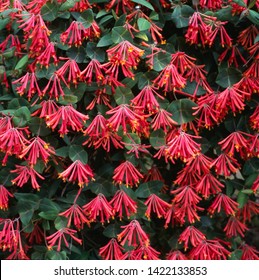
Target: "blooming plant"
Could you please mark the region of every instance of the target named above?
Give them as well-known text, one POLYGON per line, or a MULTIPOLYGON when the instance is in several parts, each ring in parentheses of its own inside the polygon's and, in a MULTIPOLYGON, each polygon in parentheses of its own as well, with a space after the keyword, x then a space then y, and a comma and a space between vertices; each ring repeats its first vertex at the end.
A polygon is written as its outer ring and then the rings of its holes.
POLYGON ((136 259, 166 259, 171 260, 208 259, 258 259, 259 195, 259 0, 139 0, 100 0, 0 0, 0 162, 0 254, 2 259, 136 259))

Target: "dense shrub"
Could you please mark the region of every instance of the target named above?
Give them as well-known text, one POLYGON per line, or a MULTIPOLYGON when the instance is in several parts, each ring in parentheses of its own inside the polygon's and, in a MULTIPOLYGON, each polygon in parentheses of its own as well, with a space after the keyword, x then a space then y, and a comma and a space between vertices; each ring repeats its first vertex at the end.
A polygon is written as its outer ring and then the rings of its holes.
POLYGON ((230 1, 216 0, 171 1, 163 0, 138 1, 128 0, 97 1, 79 0, 0 0, 0 157, 2 164, 0 172, 0 239, 1 257, 9 259, 248 259, 258 259, 256 234, 258 234, 259 142, 259 2, 243 0, 230 1))

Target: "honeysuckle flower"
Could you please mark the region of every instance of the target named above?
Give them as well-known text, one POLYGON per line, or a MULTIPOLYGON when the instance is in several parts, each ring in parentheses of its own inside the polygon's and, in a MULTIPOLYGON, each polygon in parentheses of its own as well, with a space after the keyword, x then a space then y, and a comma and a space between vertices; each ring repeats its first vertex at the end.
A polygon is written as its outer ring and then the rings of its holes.
POLYGON ((193 157, 200 153, 201 145, 193 140, 194 139, 198 139, 202 138, 200 136, 196 136, 189 134, 184 131, 180 129, 178 134, 176 134, 174 138, 170 141, 167 143, 168 147, 166 151, 169 157, 175 159, 179 158, 185 162, 186 162, 188 158, 193 157))
POLYGON ((194 204, 192 205, 183 205, 177 204, 177 206, 175 210, 175 217, 178 222, 179 220, 180 225, 182 225, 187 221, 192 224, 196 222, 196 221, 200 221, 200 217, 197 212, 198 211, 202 211, 205 209, 194 204))
POLYGON ((225 49, 223 53, 219 56, 218 61, 220 63, 226 59, 227 57, 228 66, 230 67, 233 63, 237 69, 240 63, 242 63, 242 65, 246 64, 247 62, 246 60, 241 53, 236 45, 233 46, 225 49))
POLYGON ((244 153, 247 151, 248 144, 248 140, 242 135, 250 136, 252 136, 241 131, 234 131, 221 141, 217 143, 221 146, 221 150, 228 154, 231 158, 234 155, 235 151, 240 152, 242 151, 240 150, 244 150, 243 154, 244 153))
POLYGON ((139 94, 132 99, 131 102, 134 106, 143 108, 143 110, 148 112, 149 113, 155 113, 161 107, 156 99, 156 97, 158 97, 163 100, 164 100, 164 97, 158 94, 153 86, 149 85, 146 85, 139 93, 139 94))
POLYGON ((86 183, 86 185, 88 184, 90 180, 93 180, 94 175, 92 170, 88 164, 83 164, 80 160, 76 160, 65 170, 59 174, 58 178, 62 178, 64 182, 65 181, 68 181, 73 183, 77 183, 79 187, 83 187, 86 183))
POLYGON ((259 260, 259 251, 254 247, 244 243, 240 247, 241 250, 242 248, 242 253, 241 260, 259 260))
POLYGON ((188 55, 184 52, 180 51, 177 51, 171 55, 171 59, 172 58, 170 63, 171 63, 176 66, 180 74, 182 75, 186 72, 187 74, 194 66, 195 68, 195 64, 196 58, 192 57, 188 55))
POLYGON ((133 255, 134 253, 134 259, 137 260, 142 260, 140 259, 147 260, 159 260, 159 258, 160 252, 159 252, 149 245, 143 244, 144 245, 140 245, 136 250, 135 248, 133 255))
POLYGON ((30 101, 32 97, 36 94, 38 95, 36 96, 42 97, 43 95, 43 94, 38 84, 37 79, 35 72, 27 72, 25 75, 16 80, 11 83, 15 85, 17 84, 20 86, 17 86, 16 90, 19 95, 22 96, 25 94, 26 94, 29 101, 30 101))
POLYGON ((16 169, 9 172, 14 173, 19 175, 11 181, 13 182, 11 183, 18 185, 16 186, 21 187, 25 184, 30 180, 31 186, 34 188, 32 189, 40 190, 40 186, 37 181, 37 177, 41 179, 42 180, 46 179, 35 170, 32 167, 28 166, 15 165, 16 169))
POLYGON ((79 230, 83 229, 84 224, 90 225, 90 221, 89 220, 86 216, 82 208, 77 204, 73 204, 71 207, 64 211, 60 213, 59 212, 59 216, 62 216, 67 218, 68 220, 67 225, 68 229, 71 225, 72 224, 79 230))
POLYGON ((175 181, 174 179, 174 184, 177 185, 182 186, 191 185, 191 186, 195 185, 200 181, 201 177, 201 176, 198 172, 198 171, 193 168, 189 165, 186 165, 182 170, 177 173, 177 177, 175 181))
POLYGON ((230 216, 226 225, 224 229, 224 233, 225 232, 227 237, 229 238, 234 237, 240 235, 242 237, 244 237, 244 232, 248 229, 246 225, 240 221, 237 217, 233 216, 230 216))
POLYGON ((55 114, 58 110, 59 107, 58 106, 54 100, 48 99, 50 100, 43 100, 40 104, 41 107, 31 114, 31 116, 39 116, 39 118, 46 118, 50 115, 55 114))
POLYGON ((137 220, 133 219, 128 225, 122 226, 120 227, 124 229, 121 233, 117 235, 117 239, 123 247, 126 243, 129 246, 137 247, 139 245, 144 245, 148 246, 149 244, 149 240, 148 236, 144 231, 137 220))
POLYGON ((18 36, 17 35, 9 34, 6 38, 0 45, 0 51, 3 52, 9 48, 15 48, 15 53, 17 56, 21 56, 21 49, 22 47, 18 36))
POLYGON ((151 122, 151 127, 152 127, 154 131, 161 128, 166 132, 172 128, 174 126, 178 125, 177 121, 176 123, 171 117, 173 115, 164 109, 158 109, 157 112, 154 113, 153 119, 151 122))
POLYGON ((106 4, 105 9, 108 11, 112 9, 115 5, 115 11, 117 15, 121 9, 125 15, 126 13, 127 15, 128 11, 132 11, 134 9, 135 3, 134 3, 129 0, 112 0, 111 2, 110 0, 108 4, 106 4))
POLYGON ((58 63, 58 59, 56 55, 55 46, 54 48, 54 43, 50 42, 45 48, 43 52, 38 56, 37 55, 36 62, 38 64, 40 64, 40 67, 44 67, 48 68, 50 64, 50 60, 52 59, 54 64, 57 65, 58 63))
POLYGON ((220 192, 221 192, 222 188, 224 188, 224 184, 223 184, 218 180, 210 173, 208 173, 201 177, 201 178, 197 185, 195 186, 195 190, 199 193, 206 199, 211 195, 214 195, 220 192))
POLYGON ((109 222, 110 218, 113 218, 113 215, 112 208, 106 198, 102 193, 99 193, 97 196, 88 203, 83 206, 83 209, 87 216, 90 222, 95 222, 99 219, 96 219, 99 217, 101 223, 104 224, 105 221, 109 222))
POLYGON ((0 210, 7 210, 8 208, 9 202, 9 198, 13 197, 13 194, 9 192, 6 188, 6 187, 1 184, 0 185, 0 210))
POLYGON ((68 85, 69 85, 72 83, 76 86, 81 79, 81 71, 77 63, 74 59, 68 58, 59 57, 60 60, 67 60, 56 72, 57 75, 64 78, 68 85))
POLYGON ((211 9, 212 10, 216 10, 221 8, 222 4, 222 0, 200 0, 199 3, 199 5, 203 8, 211 9))
POLYGON ((223 153, 217 157, 211 164, 210 168, 214 167, 216 174, 220 175, 225 176, 225 178, 230 176, 232 173, 236 173, 240 167, 240 166, 237 160, 234 158, 228 155, 228 154, 223 153))
POLYGON ((190 157, 186 162, 186 168, 188 165, 189 169, 189 172, 192 172, 192 170, 194 170, 193 172, 197 173, 199 174, 197 175, 202 175, 208 173, 210 169, 210 167, 212 160, 211 158, 207 156, 202 153, 200 153, 194 157, 190 157))
POLYGON ((156 165, 153 165, 148 171, 146 174, 144 174, 143 182, 154 181, 162 181, 164 183, 165 181, 160 171, 156 165))
POLYGON ((65 87, 69 87, 69 86, 63 76, 58 76, 57 73, 52 73, 54 74, 50 77, 49 81, 42 91, 43 96, 48 95, 48 97, 52 98, 54 97, 57 101, 61 95, 63 98, 65 95, 64 90, 61 85, 61 80, 67 86, 65 87))
POLYGON ((60 229, 51 235, 46 237, 46 238, 48 245, 48 249, 50 250, 55 246, 57 246, 57 249, 56 249, 58 252, 61 251, 62 243, 68 248, 70 247, 70 243, 68 242, 67 237, 68 236, 73 240, 80 244, 82 244, 82 240, 76 237, 75 235, 77 232, 76 230, 68 228, 62 228, 60 229))
POLYGON ((69 132, 70 128, 73 131, 79 131, 83 129, 84 124, 89 118, 88 116, 83 114, 78 111, 71 105, 66 105, 68 106, 62 106, 58 108, 58 111, 46 116, 46 122, 47 126, 52 128, 53 131, 61 122, 61 124, 59 130, 60 136, 62 137, 69 132))
POLYGON ((258 29, 254 24, 250 25, 239 33, 237 41, 240 44, 246 49, 247 49, 253 45, 256 37, 259 33, 258 29))
POLYGON ((167 212, 170 207, 170 204, 166 202, 158 196, 155 194, 151 194, 144 203, 147 207, 147 209, 145 213, 145 215, 150 221, 151 213, 155 213, 156 214, 158 218, 164 218, 167 212))
POLYGON ((83 80, 84 81, 88 84, 91 85, 94 77, 94 81, 96 81, 98 85, 99 83, 100 85, 103 80, 105 75, 104 73, 106 70, 106 68, 102 65, 101 65, 99 61, 95 59, 92 59, 84 70, 80 74, 83 80))
POLYGON ((99 249, 99 255, 103 258, 101 259, 108 260, 122 260, 123 258, 123 252, 124 248, 118 244, 117 240, 114 238, 112 238, 107 244, 99 249))
POLYGON ((118 190, 115 194, 114 196, 109 203, 111 205, 113 213, 118 214, 118 215, 121 221, 124 216, 124 212, 127 218, 129 219, 131 215, 137 213, 137 204, 126 192, 122 190, 118 190))
POLYGON ((133 164, 130 161, 126 161, 122 163, 114 170, 114 176, 112 177, 115 183, 121 185, 121 184, 125 184, 127 186, 133 187, 133 186, 138 184, 140 179, 144 178, 143 177, 143 176, 133 164))
POLYGON ((249 222, 251 222, 252 217, 258 215, 259 213, 259 203, 248 199, 248 200, 242 208, 238 209, 237 215, 236 216, 244 223, 248 221, 249 222))
POLYGON ((177 88, 183 88, 186 84, 186 79, 181 75, 179 73, 175 65, 171 64, 169 64, 161 71, 157 78, 153 80, 153 83, 159 87, 160 88, 164 88, 164 91, 167 92, 173 91, 177 88))
POLYGON ((84 133, 84 135, 89 135, 89 136, 98 138, 101 134, 102 135, 103 130, 105 130, 107 125, 107 121, 101 113, 98 113, 91 122, 89 126, 83 131, 84 133))
POLYGON ((189 254, 189 258, 195 260, 226 260, 227 258, 231 253, 221 245, 219 241, 215 240, 202 240, 201 243, 192 249, 189 254))
POLYGON ((97 89, 94 94, 94 98, 89 104, 86 108, 86 110, 93 110, 93 108, 95 108, 97 104, 103 104, 107 106, 107 107, 111 109, 113 108, 110 103, 110 95, 106 94, 102 89, 97 89))
POLYGON ((193 226, 188 226, 180 235, 178 239, 179 244, 184 243, 184 249, 185 251, 189 248, 188 247, 190 243, 193 247, 195 247, 201 243, 202 241, 206 239, 206 236, 199 230, 193 226))
POLYGON ((169 260, 187 260, 187 257, 179 250, 174 250, 176 251, 172 251, 168 253, 167 252, 166 259, 169 260))
POLYGON ((32 232, 31 232, 27 234, 26 233, 26 237, 27 239, 29 244, 41 244, 44 239, 44 233, 41 227, 40 226, 39 222, 36 222, 32 225, 34 226, 32 232))
POLYGON ((174 203, 185 206, 192 205, 196 205, 201 199, 195 192, 195 190, 189 186, 183 186, 171 191, 171 193, 175 195, 174 199, 173 200, 174 203))
POLYGON ((226 195, 222 193, 219 193, 213 201, 209 208, 207 210, 210 215, 212 215, 216 212, 218 213, 222 210, 224 211, 226 215, 235 215, 235 214, 238 209, 238 203, 226 195))
POLYGON ((259 188, 259 177, 258 175, 255 181, 254 180, 252 187, 250 188, 254 191, 252 192, 256 192, 259 188))
POLYGON ((45 164, 48 162, 49 158, 51 155, 55 155, 55 151, 53 147, 52 147, 43 140, 38 136, 37 137, 31 138, 28 144, 28 146, 24 147, 22 151, 19 155, 19 158, 25 158, 29 162, 30 166, 34 166, 37 162, 39 158, 43 160, 45 164))
POLYGON ((11 119, 9 116, 7 116, 4 115, 0 117, 0 135, 2 134, 11 128, 12 128, 12 124, 11 119))

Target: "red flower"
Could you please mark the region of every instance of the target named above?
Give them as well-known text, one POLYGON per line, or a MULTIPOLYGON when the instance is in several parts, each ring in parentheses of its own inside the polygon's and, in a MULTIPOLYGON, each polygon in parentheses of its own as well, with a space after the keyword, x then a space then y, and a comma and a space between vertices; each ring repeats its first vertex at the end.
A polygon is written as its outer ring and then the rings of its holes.
POLYGON ((33 229, 31 233, 26 234, 26 239, 28 239, 28 243, 31 244, 42 244, 42 240, 43 242, 45 237, 44 233, 39 224, 39 222, 35 222, 33 225, 33 229))
MULTIPOLYGON (((218 143, 221 147, 222 151, 226 152, 229 156, 233 156, 236 149, 237 152, 241 152, 242 149, 244 149, 243 154, 244 154, 246 150, 248 145, 248 140, 242 135, 246 133, 244 133, 240 131, 237 131, 233 132, 228 136, 218 143)), ((247 135, 250 136, 252 135, 247 135)))
POLYGON ((258 215, 259 213, 259 203, 256 202, 251 200, 248 200, 244 206, 238 210, 237 215, 238 218, 245 223, 246 221, 251 222, 252 217, 258 215))
POLYGON ((149 113, 155 113, 160 107, 159 103, 158 102, 155 97, 156 96, 163 100, 164 100, 164 97, 158 94, 153 86, 147 85, 140 91, 138 95, 134 97, 131 101, 134 106, 141 108, 149 113))
POLYGON ((254 25, 248 25, 250 26, 240 32, 238 38, 238 43, 242 45, 245 49, 247 49, 253 45, 256 37, 259 33, 258 28, 254 25))
POLYGON ((36 58, 36 63, 40 64, 41 69, 43 66, 47 68, 48 68, 50 64, 50 60, 51 58, 53 59, 53 63, 56 65, 58 64, 58 60, 56 54, 55 48, 54 47, 54 43, 50 42, 45 48, 43 52, 36 58))
POLYGON ((30 166, 34 166, 39 158, 43 160, 45 164, 46 163, 47 163, 49 158, 51 155, 55 155, 55 151, 53 147, 49 146, 49 144, 48 144, 39 137, 38 136, 31 139, 29 145, 23 148, 22 152, 20 153, 19 158, 23 158, 25 157, 27 161, 29 161, 30 166))
POLYGON ((226 195, 222 193, 219 193, 216 197, 213 202, 208 209, 208 212, 212 215, 217 211, 218 213, 223 209, 226 215, 235 215, 236 211, 238 210, 238 206, 239 204, 226 195))
POLYGON ((166 219, 164 227, 166 229, 168 228, 169 222, 172 226, 172 227, 177 224, 181 224, 181 220, 175 215, 177 214, 175 214, 178 209, 178 207, 173 203, 171 203, 170 207, 165 215, 165 219, 166 219))
POLYGON ((51 235, 47 237, 46 238, 48 245, 49 251, 54 246, 57 244, 57 250, 58 252, 61 250, 62 240, 68 249, 70 246, 70 244, 67 239, 66 235, 67 235, 72 239, 77 242, 77 243, 82 244, 82 240, 76 237, 75 236, 75 235, 77 231, 73 229, 67 228, 62 228, 60 229, 51 235))
POLYGON ((146 149, 151 147, 151 145, 139 144, 136 143, 132 137, 128 134, 127 136, 131 143, 120 142, 125 145, 125 146, 129 151, 128 150, 127 154, 134 153, 136 158, 139 158, 139 152, 145 153, 146 154, 150 154, 150 152, 146 149))
POLYGON ((79 160, 77 160, 71 164, 68 168, 61 173, 59 174, 58 178, 62 178, 64 182, 65 181, 67 180, 67 181, 75 183, 76 182, 78 183, 79 187, 83 187, 85 183, 86 185, 89 183, 90 179, 93 180, 94 175, 89 165, 88 164, 84 164, 79 160))
POLYGON ((175 159, 179 158, 186 162, 187 159, 191 157, 195 157, 200 151, 201 147, 201 145, 195 142, 193 139, 199 139, 202 137, 198 136, 194 136, 185 132, 181 129, 178 134, 170 141, 168 143, 168 147, 166 151, 166 152, 169 156, 170 157, 175 159))
POLYGON ((67 225, 68 229, 70 227, 72 223, 72 218, 73 220, 73 224, 78 230, 83 229, 84 224, 90 225, 90 221, 87 218, 82 208, 78 205, 77 204, 73 204, 70 208, 65 211, 61 213, 59 213, 59 216, 63 216, 67 218, 68 220, 67 225))
POLYGON ((236 173, 240 167, 240 166, 236 159, 228 155, 223 153, 211 163, 211 168, 214 167, 215 169, 216 174, 220 175, 225 176, 225 178, 230 176, 232 172, 233 173, 236 173))
POLYGON ((60 59, 65 60, 67 60, 63 66, 59 68, 56 72, 57 75, 65 79, 69 86, 71 82, 76 86, 81 79, 81 72, 77 63, 74 59, 68 58, 70 59, 66 58, 60 57, 60 59), (68 73, 68 77, 67 75, 68 73))
POLYGON ((121 228, 125 228, 124 229, 121 233, 117 235, 117 239, 123 247, 126 243, 127 241, 128 246, 132 246, 135 247, 139 245, 144 245, 148 246, 149 244, 149 240, 148 236, 141 227, 138 221, 136 220, 132 220, 129 224, 125 226, 121 226, 121 228))
POLYGON ((195 156, 196 157, 191 157, 187 160, 186 164, 186 168, 188 168, 188 171, 197 173, 199 175, 207 174, 209 172, 212 159, 202 153, 200 153, 195 156))
POLYGON ((224 229, 224 233, 225 232, 227 237, 229 238, 234 237, 240 235, 242 237, 244 237, 244 232, 248 229, 244 223, 243 223, 238 219, 234 216, 230 216, 226 225, 224 229))
POLYGON ((133 1, 125 0, 111 0, 105 7, 107 11, 111 10, 114 6, 115 7, 115 11, 117 15, 121 9, 125 15, 126 13, 127 15, 128 11, 132 11, 134 8, 135 3, 131 2, 133 1))
POLYGON ((206 239, 206 236, 200 231, 193 226, 188 226, 180 235, 178 241, 180 245, 183 241, 184 243, 184 249, 186 250, 188 249, 188 245, 189 243, 194 247, 198 246, 202 241, 206 239))
POLYGON ((193 248, 189 254, 190 259, 197 260, 221 260, 221 259, 225 260, 228 258, 226 257, 230 255, 230 252, 223 247, 217 240, 203 240, 198 246, 193 248))
POLYGON ((49 81, 45 87, 42 92, 43 96, 45 96, 47 92, 48 96, 48 97, 52 98, 54 97, 57 101, 61 95, 63 98, 65 95, 64 91, 61 85, 61 79, 68 88, 69 86, 63 76, 57 76, 59 75, 55 72, 50 78, 49 81))
POLYGON ((31 184, 31 186, 35 189, 39 190, 40 189, 40 185, 38 183, 36 179, 37 177, 43 180, 46 179, 42 176, 36 171, 31 167, 27 166, 15 165, 16 169, 9 172, 14 173, 18 174, 18 175, 14 180, 13 178, 12 183, 17 185, 17 186, 21 187, 25 184, 30 180, 31 184))
POLYGON ((195 191, 196 189, 197 193, 201 193, 204 198, 207 199, 211 194, 214 195, 222 191, 221 190, 223 187, 224 189, 224 184, 223 184, 218 180, 210 173, 208 173, 203 176, 195 187, 195 191))
POLYGON ((221 8, 223 3, 222 4, 222 0, 200 0, 199 3, 199 4, 202 8, 206 8, 214 10, 219 9, 221 8))
POLYGON ((55 114, 58 110, 59 107, 58 106, 55 102, 54 100, 43 100, 40 104, 41 107, 31 114, 33 116, 39 116, 39 118, 46 118, 50 115, 55 114))
POLYGON ((187 260, 187 257, 180 251, 178 250, 174 250, 176 251, 172 251, 166 255, 166 259, 169 260, 187 260))
POLYGON ((175 190, 171 191, 171 193, 175 195, 175 196, 173 200, 176 204, 178 204, 182 206, 190 206, 198 204, 201 199, 195 192, 194 189, 188 186, 183 186, 178 188, 175 190))
POLYGON ((192 186, 196 184, 200 181, 201 175, 199 175, 197 170, 188 165, 186 165, 182 170, 177 173, 177 178, 174 182, 174 184, 181 186, 191 185, 192 186))
POLYGON ((172 58, 170 63, 171 63, 176 66, 179 71, 179 72, 182 76, 185 72, 189 73, 189 72, 195 65, 194 63, 196 60, 197 59, 188 55, 184 52, 180 51, 177 51, 171 55, 171 59, 172 58))
POLYGON ((254 193, 259 189, 259 177, 258 175, 255 181, 254 181, 252 186, 251 189, 252 189, 254 193))
POLYGON ((69 132, 69 128, 70 128, 74 131, 78 131, 82 130, 83 126, 83 125, 89 118, 88 116, 81 113, 74 109, 72 105, 66 105, 68 106, 63 106, 59 107, 57 112, 50 115, 46 116, 47 122, 46 121, 47 126, 52 128, 53 131, 59 124, 61 121, 61 125, 59 131, 61 137, 62 137, 69 132))
POLYGON ((173 91, 177 88, 182 88, 184 87, 186 83, 186 79, 180 75, 175 65, 171 64, 169 64, 163 69, 156 79, 153 80, 153 83, 158 85, 157 86, 160 88, 164 88, 164 91, 167 92, 173 91))
POLYGON ((106 219, 107 223, 111 217, 113 218, 112 208, 106 198, 102 193, 99 193, 96 198, 95 198, 88 203, 83 206, 83 208, 88 217, 91 223, 92 221, 96 222, 97 221, 97 217, 100 216, 100 221, 103 225, 106 219))
POLYGON ((150 221, 151 212, 156 213, 157 217, 160 218, 165 217, 165 216, 167 212, 170 207, 170 204, 161 199, 160 197, 155 194, 151 194, 148 198, 144 203, 147 207, 147 209, 145 213, 145 215, 150 221))
POLYGON ((11 83, 14 84, 19 84, 19 85, 16 89, 17 93, 21 96, 25 94, 26 92, 28 100, 30 101, 33 96, 37 93, 37 96, 42 97, 43 94, 40 89, 37 82, 37 78, 34 72, 30 73, 28 71, 25 75, 16 80, 11 83))
POLYGON ((143 182, 156 181, 162 181, 163 183, 165 182, 163 177, 161 173, 156 165, 153 165, 144 176, 143 182))
POLYGON ((241 260, 259 260, 259 251, 255 248, 251 246, 250 246, 247 244, 243 244, 241 245, 242 253, 241 260))
POLYGON ((138 184, 140 179, 144 178, 143 177, 143 176, 130 161, 126 161, 122 163, 114 170, 114 176, 112 177, 115 182, 116 183, 120 185, 124 183, 127 186, 133 187, 133 186, 138 184))
POLYGON ((134 130, 138 125, 138 123, 142 123, 143 116, 139 115, 129 108, 129 105, 125 104, 122 104, 106 112, 106 114, 111 115, 112 115, 108 120, 109 125, 116 131, 118 131, 120 126, 122 126, 123 132, 125 133, 129 132, 127 130, 127 124, 130 125, 131 129, 134 130))
POLYGON ((177 125, 177 122, 176 122, 171 118, 172 114, 163 109, 158 109, 154 116, 153 120, 151 122, 151 127, 152 127, 154 131, 161 128, 166 132, 174 126, 177 125))
POLYGON ((99 249, 99 255, 103 258, 101 259, 108 260, 121 260, 123 259, 123 255, 122 251, 124 250, 122 246, 120 246, 115 238, 112 238, 107 244, 99 249))
POLYGON ((132 69, 136 69, 140 60, 140 58, 144 53, 144 51, 131 44, 131 43, 125 40, 122 41, 112 48, 111 48, 106 51, 108 56, 109 62, 103 65, 108 68, 107 69, 107 74, 109 74, 113 76, 117 79, 118 78, 119 70, 119 66, 120 66, 124 76, 126 77, 133 78, 134 76, 134 72, 133 74, 132 69))
POLYGON ((134 253, 134 259, 137 260, 143 260, 141 259, 148 260, 159 260, 158 256, 160 255, 160 252, 159 252, 149 245, 143 244, 144 245, 140 245, 136 250, 135 248, 133 255, 134 253))
POLYGON ((6 210, 8 209, 9 199, 10 197, 14 197, 13 196, 3 185, 0 185, 0 210, 6 210))
POLYGON ((104 73, 102 73, 106 71, 106 68, 102 65, 101 65, 99 61, 95 59, 92 59, 84 70, 80 74, 82 78, 87 84, 91 85, 92 83, 93 78, 93 74, 95 74, 95 79, 93 80, 97 82, 97 84, 101 84, 104 78, 104 73))
POLYGON ((126 192, 122 190, 118 190, 115 194, 111 201, 109 203, 112 207, 113 210, 111 211, 114 213, 118 213, 120 219, 121 221, 123 217, 123 213, 124 211, 126 215, 129 220, 131 214, 133 214, 137 213, 137 204, 126 192))

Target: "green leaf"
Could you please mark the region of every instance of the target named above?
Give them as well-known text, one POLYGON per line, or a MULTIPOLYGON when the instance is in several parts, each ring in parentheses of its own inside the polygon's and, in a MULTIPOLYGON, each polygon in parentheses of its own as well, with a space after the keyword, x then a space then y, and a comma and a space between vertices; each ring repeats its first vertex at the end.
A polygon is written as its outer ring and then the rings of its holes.
POLYGON ((151 147, 157 148, 166 144, 165 136, 165 132, 161 129, 159 129, 157 130, 152 132, 149 139, 150 143, 153 146, 151 147))
POLYGON ((48 198, 47 199, 46 197, 41 200, 39 208, 42 212, 46 212, 51 211, 60 212, 61 208, 57 203, 53 201, 48 198))
POLYGON ((257 11, 252 10, 248 10, 249 12, 247 16, 247 17, 250 21, 256 25, 259 25, 259 13, 255 12, 257 11))
POLYGON ((162 70, 170 63, 171 59, 171 54, 167 52, 166 53, 162 52, 157 53, 159 54, 154 55, 153 68, 155 71, 160 72, 162 70))
POLYGON ((163 186, 163 182, 161 181, 149 181, 151 182, 144 183, 140 185, 139 186, 137 190, 135 191, 135 195, 139 198, 148 198, 150 195, 155 193, 156 194, 160 191, 163 186))
POLYGON ((56 1, 52 1, 54 2, 49 2, 44 5, 41 9, 41 14, 43 19, 47 21, 53 21, 57 18, 59 7, 56 1))
POLYGON ((241 249, 236 249, 236 250, 232 252, 229 258, 229 260, 241 260, 242 253, 243 253, 241 249))
POLYGON ((103 232, 103 235, 109 238, 117 238, 117 236, 121 231, 120 225, 119 225, 115 223, 115 224, 108 225, 103 232))
POLYGON ((167 111, 173 114, 171 118, 179 124, 182 124, 187 123, 195 119, 195 116, 193 116, 193 107, 195 107, 198 105, 192 101, 188 99, 182 99, 174 101, 168 106, 167 111))
POLYGON ((9 16, 8 18, 3 18, 5 19, 0 18, 0 30, 3 30, 9 22, 10 20, 9 16))
POLYGON ((35 135, 44 136, 50 135, 51 134, 51 130, 47 127, 46 128, 46 124, 43 118, 33 117, 28 123, 30 131, 35 135))
POLYGON ((88 155, 87 153, 82 146, 76 145, 71 145, 69 149, 69 157, 73 162, 77 160, 80 160, 83 164, 87 164, 88 160, 88 155))
POLYGON ((237 4, 242 7, 247 7, 244 1, 242 0, 233 0, 231 1, 237 4))
POLYGON ((59 7, 59 11, 62 12, 66 11, 74 7, 76 3, 80 1, 81 0, 67 0, 59 7))
POLYGON ((149 40, 148 37, 145 32, 139 32, 135 34, 135 38, 138 38, 143 40, 147 42, 149 40))
POLYGON ((91 59, 95 59, 99 61, 100 62, 104 62, 105 60, 105 53, 102 49, 98 48, 96 43, 90 42, 87 43, 86 52, 87 56, 91 58, 91 59))
POLYGON ((58 103, 62 104, 63 105, 74 104, 78 102, 78 100, 77 96, 70 94, 68 94, 62 97, 61 95, 59 98, 58 103))
POLYGON ((249 160, 245 162, 245 163, 243 167, 243 175, 248 176, 254 173, 255 173, 259 174, 259 158, 253 158, 249 160))
POLYGON ((66 51, 67 56, 72 59, 74 59, 77 63, 81 63, 84 62, 86 56, 86 52, 84 47, 80 46, 81 47, 74 47, 74 46, 70 48, 66 51))
POLYGON ((241 191, 243 193, 249 195, 254 193, 253 190, 249 189, 245 189, 241 191))
POLYGON ((67 259, 66 252, 64 251, 59 252, 52 250, 50 250, 46 252, 45 257, 46 260, 65 260, 67 259))
MULTIPOLYGON (((123 135, 122 142, 129 144, 135 144, 133 143, 140 144, 141 144, 141 141, 138 135, 134 133, 128 133, 125 135, 123 135)), ((132 149, 132 146, 130 145, 125 145, 125 148, 128 150, 132 149)))
POLYGON ((239 192, 237 199, 238 204, 239 204, 238 208, 243 208, 246 203, 248 200, 249 196, 241 191, 242 192, 239 192))
POLYGON ((133 2, 139 5, 140 5, 144 6, 153 11, 154 11, 154 9, 152 5, 148 2, 144 0, 130 0, 133 2))
POLYGON ((55 150, 55 154, 58 156, 65 158, 68 157, 69 153, 69 147, 67 146, 62 147, 60 148, 55 150))
POLYGON ((194 12, 194 11, 190 6, 184 5, 179 6, 181 5, 175 7, 173 12, 172 15, 172 20, 175 24, 177 28, 181 28, 186 27, 189 25, 189 18, 194 12))
POLYGON ((97 46, 98 47, 104 47, 112 45, 113 43, 112 37, 110 33, 107 34, 102 37, 101 38, 98 43, 97 46))
POLYGON ((55 220, 57 217, 59 213, 58 211, 52 210, 48 210, 50 211, 41 212, 38 214, 40 217, 46 220, 55 220))
POLYGON ((55 219, 54 224, 56 229, 59 230, 64 228, 67 227, 67 218, 66 218, 62 216, 59 216, 55 219))
POLYGON ((230 87, 231 86, 239 81, 242 77, 242 73, 238 70, 236 68, 230 67, 220 67, 219 70, 219 72, 216 79, 216 83, 220 86, 224 88, 230 87))
POLYGON ((90 182, 88 186, 92 193, 96 194, 97 196, 100 193, 104 194, 106 197, 111 195, 109 186, 107 184, 105 185, 100 183, 90 182))
POLYGON ((25 66, 27 63, 29 58, 28 55, 26 55, 22 57, 18 62, 15 67, 15 70, 22 70, 25 66))
POLYGON ((151 23, 147 20, 143 18, 139 18, 137 21, 138 27, 140 31, 144 31, 149 29, 151 27, 151 23))
POLYGON ((112 29, 111 38, 113 42, 113 43, 117 44, 121 42, 126 40, 127 41, 132 41, 132 38, 128 30, 125 28, 121 26, 117 26, 112 29))
POLYGON ((257 173, 253 173, 249 175, 248 178, 246 178, 245 182, 245 186, 248 187, 252 187, 253 183, 254 183, 258 176, 258 175, 257 173))
POLYGON ((27 226, 30 222, 32 218, 34 213, 34 209, 32 208, 30 204, 22 203, 24 204, 19 203, 18 211, 20 216, 20 218, 23 224, 23 226, 27 226))
POLYGON ((130 100, 134 98, 134 96, 130 88, 126 87, 123 87, 119 86, 118 88, 117 86, 114 96, 115 100, 117 104, 118 105, 125 104, 129 104, 130 100))
POLYGON ((90 9, 87 10, 81 13, 75 12, 70 13, 72 14, 72 15, 77 21, 82 23, 85 28, 89 28, 94 20, 94 18, 93 11, 90 9))
POLYGON ((24 126, 29 122, 31 118, 31 114, 29 110, 26 106, 23 106, 15 111, 14 115, 13 122, 16 126, 24 126))

